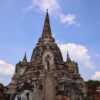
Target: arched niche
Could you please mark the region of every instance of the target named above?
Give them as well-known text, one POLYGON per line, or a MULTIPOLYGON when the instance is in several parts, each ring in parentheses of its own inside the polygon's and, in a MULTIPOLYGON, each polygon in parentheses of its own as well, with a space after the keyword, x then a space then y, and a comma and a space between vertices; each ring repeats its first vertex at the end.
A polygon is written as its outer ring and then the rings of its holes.
POLYGON ((43 55, 43 64, 45 68, 45 70, 52 70, 54 65, 54 57, 51 51, 45 51, 43 55))

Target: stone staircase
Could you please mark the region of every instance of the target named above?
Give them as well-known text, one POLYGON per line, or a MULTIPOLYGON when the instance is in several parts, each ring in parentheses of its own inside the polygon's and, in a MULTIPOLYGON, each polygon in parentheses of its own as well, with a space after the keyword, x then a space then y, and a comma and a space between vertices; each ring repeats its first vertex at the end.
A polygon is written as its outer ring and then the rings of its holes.
POLYGON ((52 72, 48 70, 46 70, 45 73, 44 86, 45 86, 44 89, 44 96, 45 94, 44 100, 55 100, 55 96, 53 95, 55 95, 54 88, 54 83, 53 85, 54 81, 53 76, 52 77, 52 72))

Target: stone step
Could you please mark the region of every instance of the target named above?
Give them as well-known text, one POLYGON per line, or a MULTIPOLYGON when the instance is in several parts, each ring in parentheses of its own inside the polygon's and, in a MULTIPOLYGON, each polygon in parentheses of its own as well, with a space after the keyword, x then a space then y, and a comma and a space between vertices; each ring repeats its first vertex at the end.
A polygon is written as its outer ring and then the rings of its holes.
POLYGON ((54 87, 52 73, 50 71, 46 71, 45 74, 45 82, 44 85, 45 83, 44 87, 45 85, 44 90, 45 95, 44 100, 54 100, 54 87))

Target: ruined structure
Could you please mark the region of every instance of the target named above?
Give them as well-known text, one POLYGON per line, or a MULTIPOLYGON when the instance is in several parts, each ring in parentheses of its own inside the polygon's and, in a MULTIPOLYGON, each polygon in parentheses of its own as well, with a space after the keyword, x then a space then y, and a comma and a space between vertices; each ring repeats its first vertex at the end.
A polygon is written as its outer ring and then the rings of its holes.
POLYGON ((0 100, 4 100, 4 91, 5 87, 1 84, 0 85, 0 100))
POLYGON ((60 50, 56 43, 54 38, 52 36, 50 24, 48 11, 47 10, 44 26, 43 31, 41 36, 39 39, 37 44, 32 53, 31 59, 29 63, 27 60, 26 53, 25 55, 22 62, 17 63, 16 66, 14 75, 13 75, 11 83, 5 88, 5 100, 83 100, 83 99, 86 95, 86 89, 85 84, 81 76, 80 76, 77 63, 71 60, 69 55, 67 52, 67 58, 65 63, 63 60, 62 55, 60 50))

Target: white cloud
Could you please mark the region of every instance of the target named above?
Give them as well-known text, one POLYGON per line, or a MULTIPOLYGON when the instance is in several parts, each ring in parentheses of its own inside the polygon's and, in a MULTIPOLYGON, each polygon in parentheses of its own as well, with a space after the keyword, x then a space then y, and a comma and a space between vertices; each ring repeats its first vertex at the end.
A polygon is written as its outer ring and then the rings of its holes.
POLYGON ((68 15, 61 14, 60 19, 61 22, 67 25, 70 25, 74 24, 78 26, 80 26, 80 22, 79 24, 76 20, 76 15, 72 14, 68 14, 68 15))
POLYGON ((73 43, 69 43, 67 44, 59 44, 59 46, 61 50, 64 60, 66 60, 67 53, 67 49, 68 51, 70 56, 73 60, 77 61, 87 68, 94 68, 94 65, 92 61, 91 60, 91 56, 89 56, 88 51, 88 50, 85 46, 81 45, 78 45, 73 43))
POLYGON ((5 61, 1 60, 0 61, 0 74, 3 75, 12 75, 14 73, 15 67, 13 65, 9 64, 8 65, 5 61))
POLYGON ((60 22, 68 26, 71 25, 81 26, 80 25, 80 24, 81 23, 77 22, 77 18, 75 14, 65 14, 61 12, 61 7, 60 3, 63 1, 60 0, 31 0, 32 4, 25 9, 28 10, 35 9, 37 11, 46 12, 46 9, 49 9, 50 14, 52 14, 57 18, 61 21, 60 22))
POLYGON ((59 0, 30 0, 32 1, 32 5, 28 6, 27 9, 28 10, 32 9, 33 8, 34 8, 43 12, 45 12, 47 8, 48 10, 49 8, 49 12, 51 12, 52 14, 52 12, 60 10, 59 0))
POLYGON ((0 79, 1 82, 3 80, 1 76, 0 79))
POLYGON ((95 72, 95 73, 92 77, 93 80, 100 80, 100 71, 99 71, 95 72))
POLYGON ((56 35, 57 34, 53 34, 54 39, 56 35))

